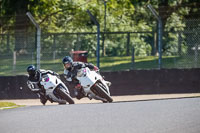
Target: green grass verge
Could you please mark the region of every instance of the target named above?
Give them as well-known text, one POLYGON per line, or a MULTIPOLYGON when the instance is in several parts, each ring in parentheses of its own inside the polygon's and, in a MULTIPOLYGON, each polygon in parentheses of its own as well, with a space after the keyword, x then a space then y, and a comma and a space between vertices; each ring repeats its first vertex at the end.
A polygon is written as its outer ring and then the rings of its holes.
POLYGON ((9 102, 0 102, 0 109, 8 109, 20 107, 23 107, 23 105, 16 105, 15 103, 9 102))
MULTIPOLYGON (((101 71, 120 71, 134 69, 157 69, 158 67, 158 57, 156 56, 139 57, 135 56, 135 62, 133 65, 131 61, 132 56, 122 56, 124 57, 118 56, 114 56, 116 57, 101 57, 100 60, 100 67, 101 71)), ((18 57, 17 60, 15 70, 17 71, 13 71, 12 59, 9 59, 12 57, 5 59, 0 59, 1 60, 0 69, 0 76, 6 76, 21 75, 26 74, 26 70, 27 66, 31 64, 35 64, 35 61, 29 60, 27 58, 23 57, 18 57)), ((192 68, 196 67, 200 68, 200 61, 199 58, 195 65, 193 56, 182 57, 176 56, 163 56, 162 61, 162 68, 192 68)), ((64 73, 63 72, 62 57, 59 58, 54 60, 50 57, 46 58, 41 58, 41 68, 44 69, 49 69, 59 73, 60 74, 64 73)), ((96 65, 96 58, 90 58, 89 56, 88 61, 96 65)))

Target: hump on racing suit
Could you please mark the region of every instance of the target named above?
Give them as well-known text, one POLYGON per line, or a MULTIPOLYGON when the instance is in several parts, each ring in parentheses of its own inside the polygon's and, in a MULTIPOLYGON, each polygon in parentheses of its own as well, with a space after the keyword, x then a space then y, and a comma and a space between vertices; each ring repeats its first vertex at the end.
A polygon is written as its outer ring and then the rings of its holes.
POLYGON ((82 68, 87 67, 91 70, 98 70, 96 66, 95 66, 91 63, 76 62, 73 62, 71 68, 69 69, 64 69, 64 75, 67 81, 72 81, 72 75, 76 73, 76 71, 82 68))

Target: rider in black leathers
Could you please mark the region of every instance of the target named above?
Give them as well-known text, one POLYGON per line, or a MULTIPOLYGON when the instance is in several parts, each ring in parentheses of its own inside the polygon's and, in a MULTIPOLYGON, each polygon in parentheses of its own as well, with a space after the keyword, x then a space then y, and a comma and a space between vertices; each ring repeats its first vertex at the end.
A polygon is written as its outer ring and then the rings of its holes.
POLYGON ((58 74, 50 70, 46 70, 40 69, 38 71, 34 65, 31 65, 27 67, 27 71, 29 76, 28 79, 27 84, 29 88, 31 91, 36 93, 39 96, 40 100, 40 101, 44 106, 47 101, 47 98, 45 96, 45 90, 44 92, 40 83, 41 79, 41 78, 43 75, 50 74, 54 75, 59 76, 58 74))

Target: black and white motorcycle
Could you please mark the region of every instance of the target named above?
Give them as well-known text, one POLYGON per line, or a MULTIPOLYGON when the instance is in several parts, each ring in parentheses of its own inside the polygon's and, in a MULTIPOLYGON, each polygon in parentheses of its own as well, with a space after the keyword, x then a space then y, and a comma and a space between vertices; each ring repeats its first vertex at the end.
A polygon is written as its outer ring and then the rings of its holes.
POLYGON ((113 102, 113 99, 111 98, 109 88, 107 84, 107 80, 106 82, 101 75, 95 71, 91 71, 89 68, 85 67, 78 70, 76 75, 76 79, 78 79, 81 86, 81 89, 83 89, 83 93, 90 99, 94 99, 103 101, 104 102, 113 102))
POLYGON ((49 74, 46 74, 41 77, 40 83, 42 87, 38 87, 37 84, 35 84, 31 82, 27 83, 29 84, 29 88, 31 87, 32 89, 36 88, 40 88, 40 93, 44 93, 43 94, 47 100, 49 100, 51 103, 56 102, 60 104, 64 104, 68 103, 70 104, 74 104, 74 101, 70 95, 68 88, 66 86, 57 76, 49 74))

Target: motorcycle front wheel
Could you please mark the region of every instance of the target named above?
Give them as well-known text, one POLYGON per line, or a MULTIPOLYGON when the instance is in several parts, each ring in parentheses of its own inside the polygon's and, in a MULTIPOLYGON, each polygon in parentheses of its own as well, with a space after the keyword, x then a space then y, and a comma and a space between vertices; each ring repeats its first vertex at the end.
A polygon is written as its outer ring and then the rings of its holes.
POLYGON ((74 104, 75 103, 71 96, 67 95, 69 94, 65 92, 62 88, 58 88, 57 91, 58 94, 70 104, 74 104))
POLYGON ((100 95, 99 96, 104 98, 109 102, 113 102, 113 100, 109 94, 108 96, 108 94, 103 88, 104 86, 99 84, 98 82, 95 87, 91 88, 95 91, 93 92, 99 93, 96 95, 100 95))

